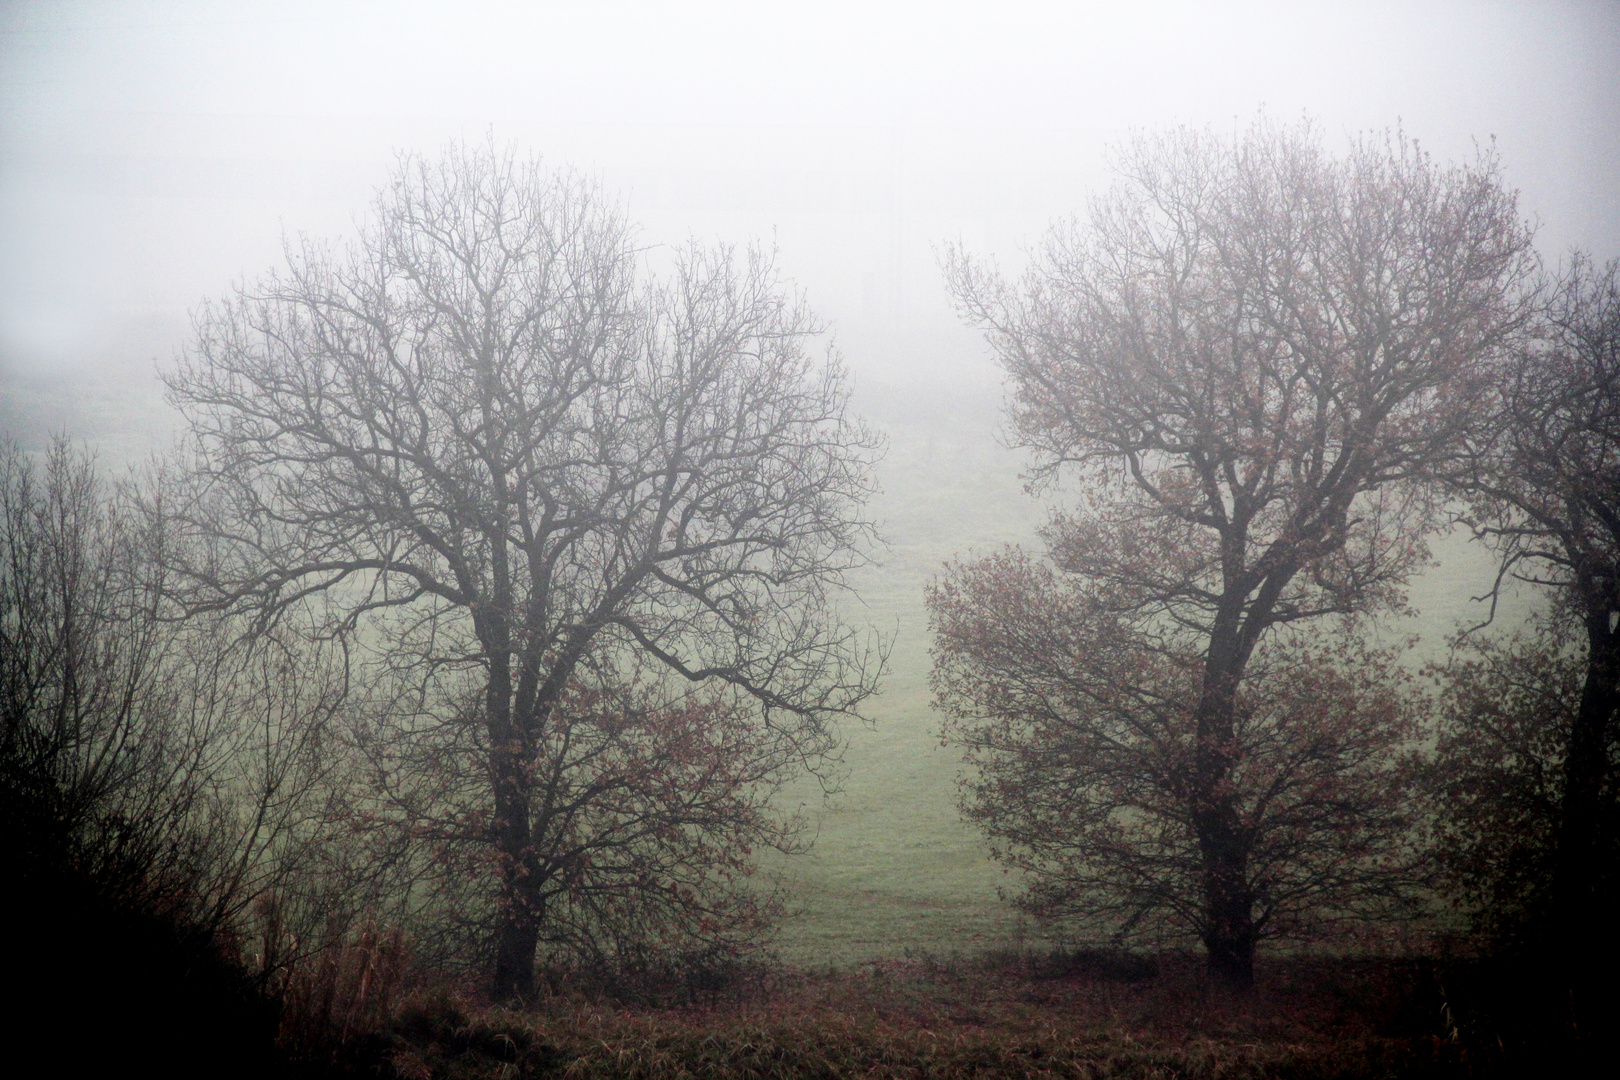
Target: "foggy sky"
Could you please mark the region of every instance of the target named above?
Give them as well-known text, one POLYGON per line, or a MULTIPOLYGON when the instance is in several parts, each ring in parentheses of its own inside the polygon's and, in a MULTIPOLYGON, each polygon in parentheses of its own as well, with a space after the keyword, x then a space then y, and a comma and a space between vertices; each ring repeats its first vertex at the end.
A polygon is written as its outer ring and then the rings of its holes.
POLYGON ((449 139, 494 139, 589 172, 623 198, 649 244, 689 238, 774 242, 781 266, 831 325, 857 379, 871 385, 976 386, 993 378, 982 343, 955 323, 938 281, 937 245, 953 239, 1013 266, 1051 220, 1082 210, 1086 192, 1106 185, 1105 149, 1130 130, 1188 125, 1245 126, 1260 107, 1283 121, 1308 111, 1335 150, 1355 131, 1401 125, 1441 159, 1465 157, 1492 137, 1549 259, 1579 245, 1604 258, 1620 254, 1620 18, 1617 3, 1092 4, 222 4, 7 3, 0 10, 0 425, 57 423, 90 440, 142 441, 120 411, 150 395, 150 371, 183 341, 191 308, 280 262, 282 232, 345 237, 401 148, 435 154, 449 139))

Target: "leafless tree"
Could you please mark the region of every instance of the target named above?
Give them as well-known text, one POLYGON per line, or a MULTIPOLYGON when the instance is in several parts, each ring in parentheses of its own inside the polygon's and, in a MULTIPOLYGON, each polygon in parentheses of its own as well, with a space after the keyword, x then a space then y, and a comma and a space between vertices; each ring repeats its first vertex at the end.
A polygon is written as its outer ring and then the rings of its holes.
MULTIPOLYGON (((58 439, 36 464, 13 443, 0 449, 0 795, 7 821, 5 861, 23 893, 51 919, 84 903, 103 911, 147 912, 209 935, 235 935, 256 898, 290 887, 317 844, 327 769, 320 736, 337 702, 333 672, 306 647, 291 653, 273 637, 248 643, 213 619, 181 620, 165 589, 163 522, 138 513, 129 492, 115 490, 97 476, 92 458, 58 439)), ((97 927, 76 927, 80 941, 62 943, 63 957, 99 940, 97 927)))
POLYGON ((1577 705, 1561 725, 1560 710, 1541 710, 1548 731, 1561 738, 1559 791, 1553 826, 1551 924, 1574 956, 1591 955, 1591 942, 1610 939, 1611 912, 1599 893, 1612 839, 1602 834, 1612 818, 1615 777, 1611 763, 1620 698, 1620 457, 1620 263, 1599 268, 1578 254, 1560 280, 1550 283, 1534 339, 1499 365, 1486 419, 1454 478, 1470 506, 1469 523, 1500 554, 1502 578, 1514 576, 1549 590, 1554 600, 1553 620, 1568 622, 1584 656, 1577 705))
MULTIPOLYGON (((210 555, 182 566, 194 609, 252 613, 267 628, 296 611, 323 611, 319 633, 344 643, 392 703, 415 702, 396 732, 427 721, 460 758, 448 771, 481 776, 485 801, 445 831, 488 852, 485 879, 495 881, 494 988, 502 995, 530 992, 537 947, 568 925, 557 896, 580 833, 615 796, 580 782, 573 762, 607 731, 602 702, 638 696, 641 721, 624 719, 615 738, 666 737, 671 716, 748 707, 747 745, 708 733, 712 767, 751 776, 757 759, 819 769, 839 745, 832 723, 871 693, 882 659, 867 637, 839 622, 834 593, 845 571, 864 562, 872 530, 861 514, 876 439, 847 414, 844 376, 834 357, 811 355, 818 327, 763 253, 683 247, 661 279, 640 273, 643 258, 621 213, 586 181, 487 149, 457 149, 437 161, 404 157, 355 246, 340 254, 307 241, 291 249, 287 268, 199 312, 194 341, 165 381, 189 421, 196 466, 182 518, 210 555)), ((646 894, 677 889, 664 870, 631 875, 646 894)), ((662 809, 650 817, 671 834, 693 825, 662 809)), ((377 796, 407 817, 412 796, 398 791, 377 796)))
POLYGON ((1251 875, 1252 829, 1235 781, 1242 769, 1237 712, 1251 658, 1280 629, 1327 617, 1352 618, 1400 604, 1404 579, 1425 560, 1424 533, 1440 519, 1429 480, 1477 415, 1488 359, 1506 347, 1526 318, 1522 282, 1533 261, 1528 233, 1489 153, 1462 167, 1440 167, 1404 138, 1362 138, 1340 159, 1326 153, 1308 123, 1282 128, 1263 119, 1236 139, 1189 131, 1135 139, 1118 156, 1119 187, 1084 219, 1053 229, 1020 286, 953 251, 946 264, 950 286, 965 317, 984 331, 1012 380, 1012 432, 1036 454, 1037 481, 1077 480, 1075 506, 1047 529, 1052 558, 1098 620, 1125 629, 1130 648, 1200 668, 1189 726, 1190 758, 1180 779, 1200 857, 1200 921, 1213 972, 1237 986, 1251 980, 1257 887, 1251 875))

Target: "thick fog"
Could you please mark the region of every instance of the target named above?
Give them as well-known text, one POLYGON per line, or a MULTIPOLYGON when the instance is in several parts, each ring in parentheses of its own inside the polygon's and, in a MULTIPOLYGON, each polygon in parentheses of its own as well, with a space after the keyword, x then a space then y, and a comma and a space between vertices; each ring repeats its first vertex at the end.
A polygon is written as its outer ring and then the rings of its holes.
MULTIPOLYGON (((826 325, 855 382, 855 407, 889 438, 870 512, 887 544, 880 563, 851 578, 851 601, 893 644, 871 727, 851 724, 841 800, 824 805, 818 783, 787 794, 811 810, 817 846, 789 872, 795 919, 783 954, 812 961, 1023 942, 1024 924, 996 895, 1007 879, 956 810, 960 749, 942 744, 928 681, 930 636, 922 591, 949 558, 1033 538, 1047 506, 1022 494, 1020 454, 996 443, 1001 381, 984 341, 961 325, 946 299, 938 258, 948 242, 1014 270, 1051 222, 1084 211, 1087 194, 1109 185, 1108 150, 1132 134, 1188 125, 1240 132, 1263 110, 1282 124, 1310 115, 1333 153, 1359 132, 1400 130, 1445 162, 1494 147, 1549 264, 1579 247, 1606 261, 1620 252, 1620 3, 1517 2, 885 4, 281 3, 7 3, 0 7, 0 434, 38 451, 59 431, 93 446, 106 470, 169 445, 179 421, 164 404, 155 372, 184 347, 197 306, 284 263, 283 241, 301 234, 344 243, 402 151, 434 157, 451 141, 491 142, 586 173, 622 203, 648 249, 695 240, 765 244, 826 325)), ((1433 545, 1442 566, 1410 583, 1416 617, 1381 628, 1394 642, 1421 631, 1429 659, 1460 622, 1478 622, 1496 568, 1485 549, 1454 535, 1433 545)))
POLYGON ((402 148, 434 153, 450 139, 493 139, 590 173, 623 198, 648 245, 707 239, 775 244, 781 266, 830 325, 865 395, 896 385, 979 394, 996 380, 980 344, 951 315, 936 271, 939 244, 958 240, 1011 266, 1051 220, 1082 209, 1086 192, 1107 183, 1106 148, 1132 129, 1246 124, 1260 107, 1276 117, 1315 116, 1332 146, 1356 131, 1400 126, 1442 159, 1464 157, 1492 138, 1550 259, 1577 245, 1609 258, 1620 250, 1620 5, 1472 3, 1307 5, 1171 4, 479 4, 7 3, 0 18, 0 380, 0 423, 30 442, 61 428, 117 454, 154 445, 167 427, 151 372, 184 341, 191 308, 278 263, 284 234, 344 237, 402 148))

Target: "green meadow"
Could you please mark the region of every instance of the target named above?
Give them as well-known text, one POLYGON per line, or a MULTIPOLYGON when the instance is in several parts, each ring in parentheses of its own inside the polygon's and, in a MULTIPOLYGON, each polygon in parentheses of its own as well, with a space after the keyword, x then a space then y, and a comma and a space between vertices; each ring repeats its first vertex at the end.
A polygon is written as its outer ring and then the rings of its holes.
POLYGON ((853 578, 849 616, 868 621, 893 640, 889 671, 870 709, 871 726, 851 725, 841 789, 825 802, 814 784, 801 784, 788 795, 800 801, 817 834, 811 854, 777 862, 792 887, 794 914, 783 927, 780 946, 784 959, 798 963, 845 963, 880 957, 966 952, 1010 943, 1020 931, 1018 915, 996 895, 1006 878, 988 857, 978 834, 960 823, 954 801, 959 756, 941 743, 928 685, 929 639, 922 591, 945 560, 1007 542, 1029 542, 1045 511, 1021 492, 1020 455, 997 445, 999 389, 977 396, 946 391, 888 393, 880 407, 863 410, 889 439, 878 473, 881 489, 869 508, 888 546, 879 563, 853 578))

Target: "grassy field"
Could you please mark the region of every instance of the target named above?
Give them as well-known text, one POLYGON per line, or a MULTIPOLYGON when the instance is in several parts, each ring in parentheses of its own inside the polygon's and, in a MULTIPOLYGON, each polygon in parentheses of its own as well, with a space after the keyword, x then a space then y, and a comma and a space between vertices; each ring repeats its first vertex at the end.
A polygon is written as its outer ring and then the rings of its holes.
POLYGON ((889 546, 881 566, 872 567, 851 582, 858 600, 849 613, 894 636, 891 664, 880 695, 870 706, 872 727, 848 726, 847 772, 841 791, 825 806, 809 784, 794 792, 817 825, 818 837, 811 855, 788 860, 783 868, 793 885, 796 913, 784 926, 780 946, 785 960, 809 964, 966 951, 1010 945, 1020 933, 1019 918, 995 893, 1005 877, 986 855, 978 834, 960 823, 954 801, 959 755, 940 743, 938 718, 930 707, 928 637, 922 591, 945 560, 1005 542, 1030 542, 1045 512, 1021 491, 1020 456, 996 444, 999 390, 984 395, 891 393, 865 412, 888 436, 889 447, 879 473, 882 490, 870 508, 889 546))

